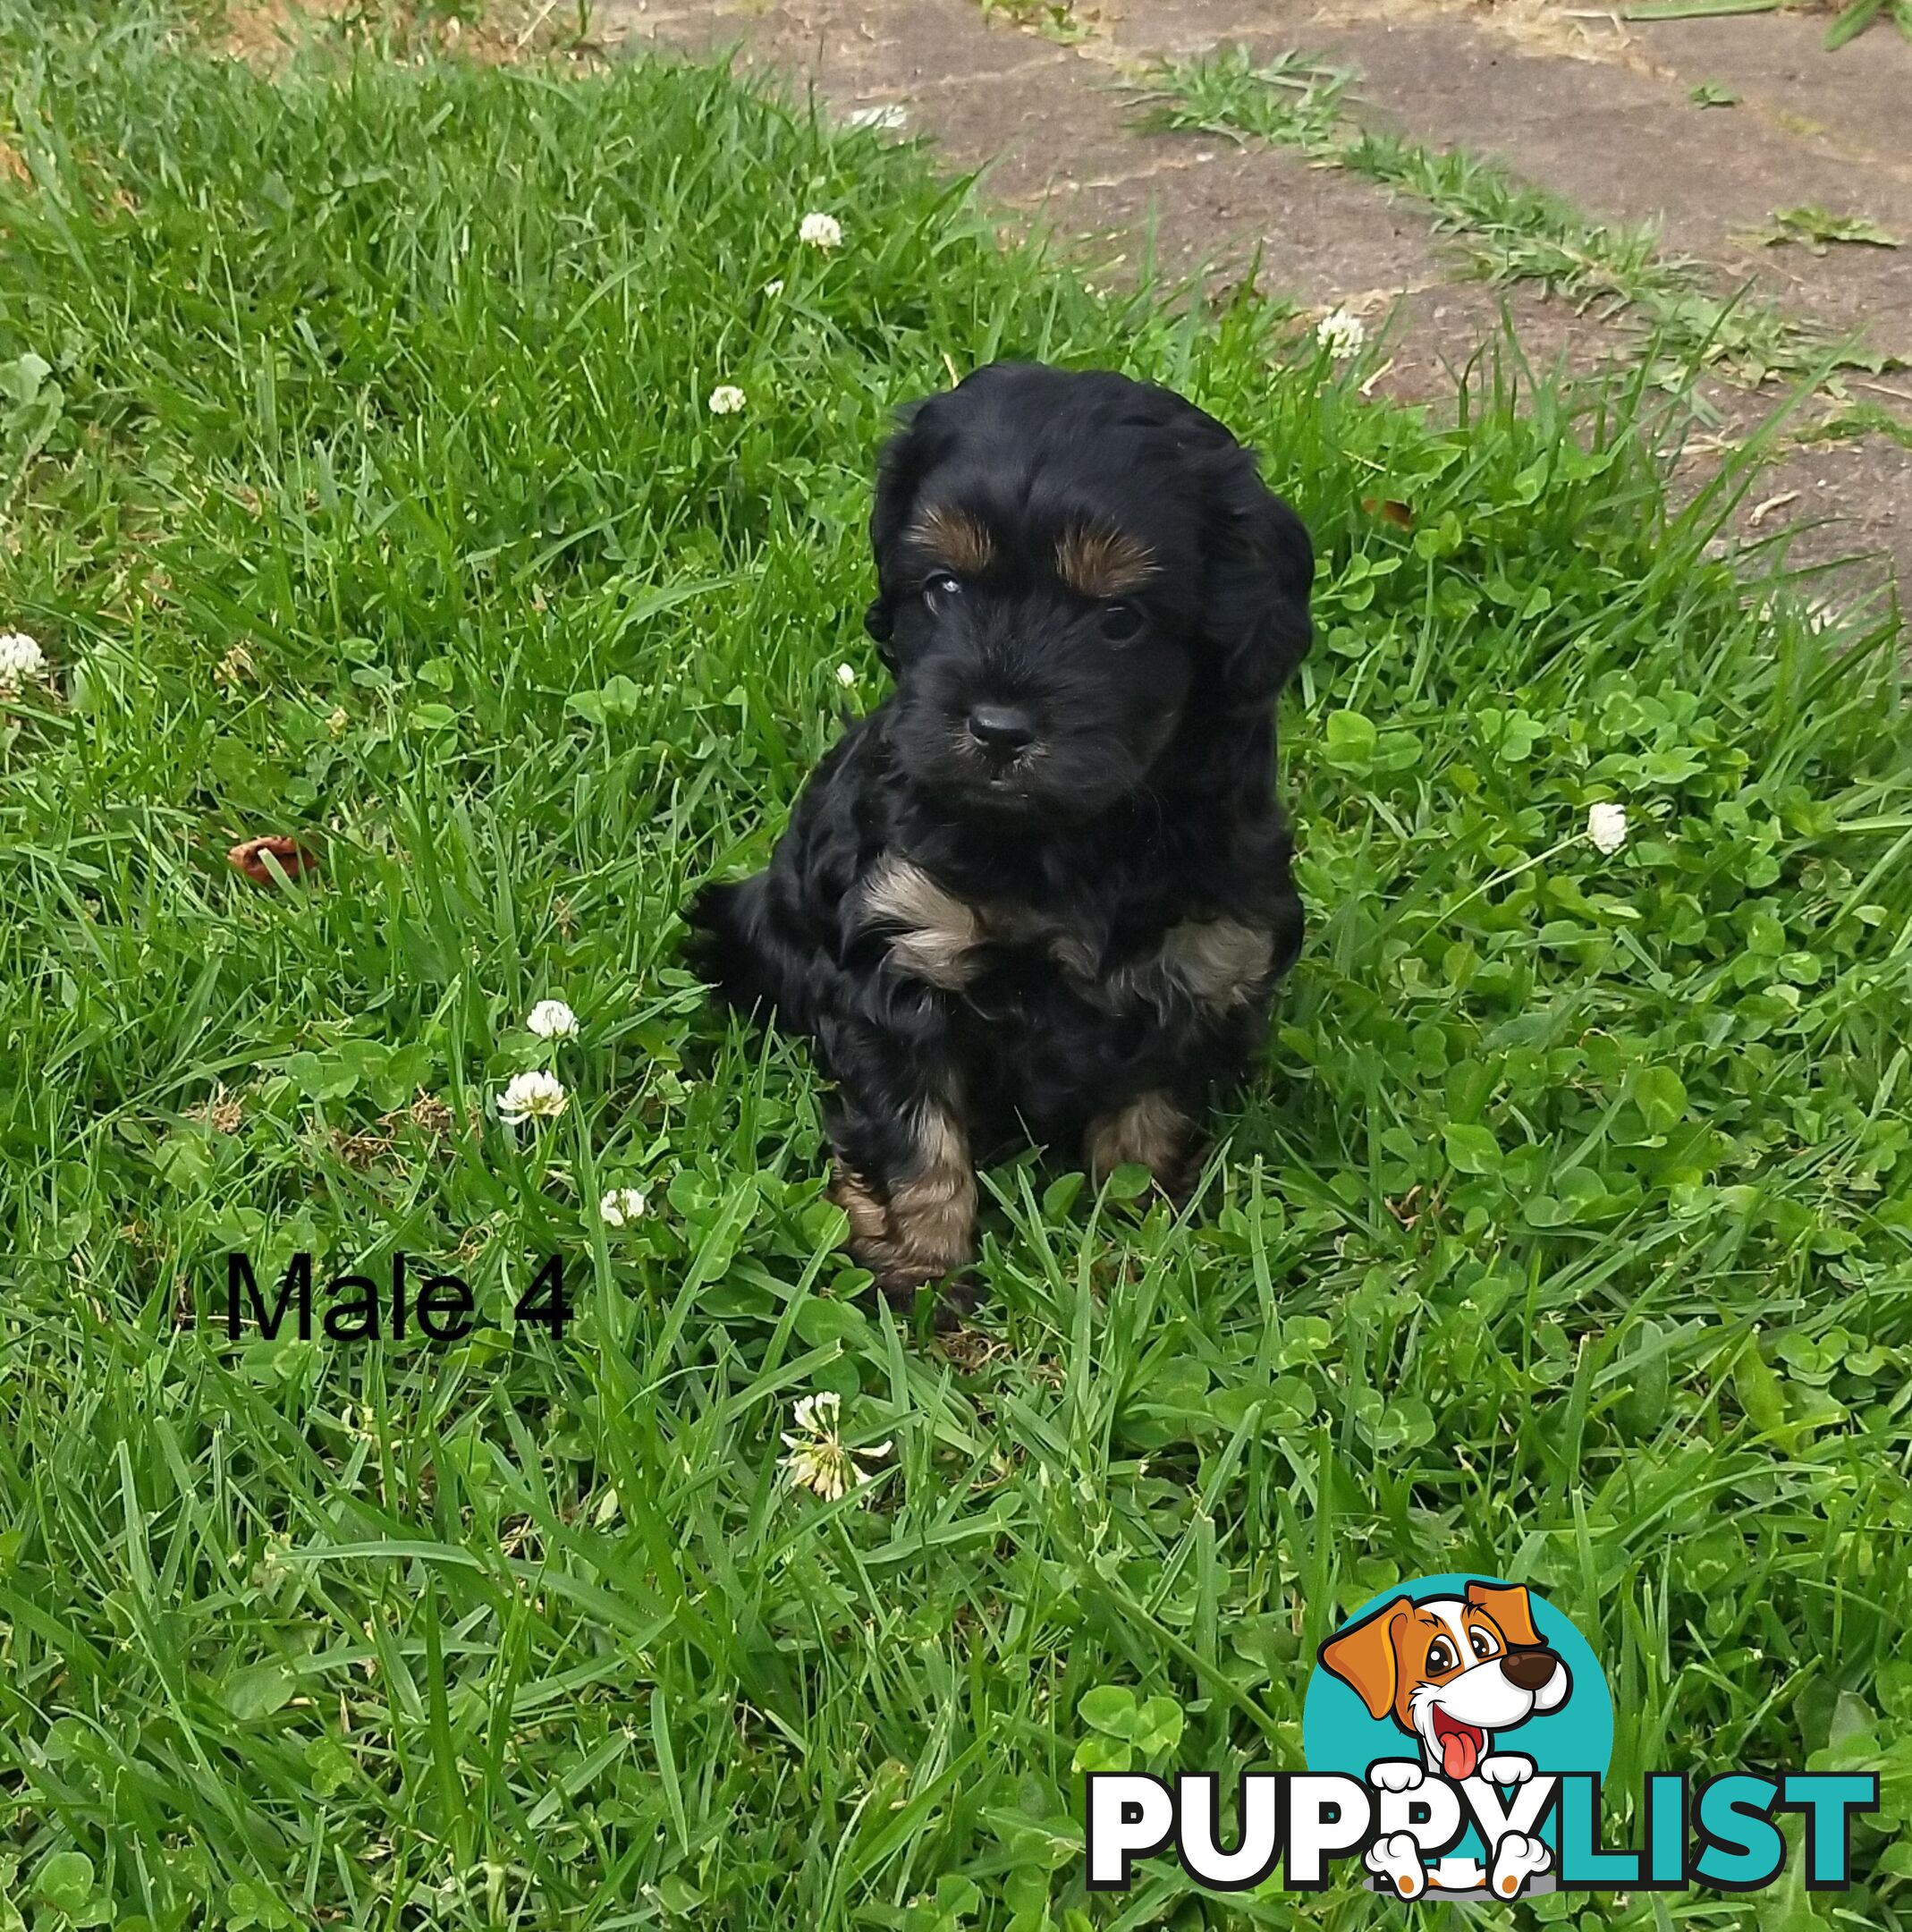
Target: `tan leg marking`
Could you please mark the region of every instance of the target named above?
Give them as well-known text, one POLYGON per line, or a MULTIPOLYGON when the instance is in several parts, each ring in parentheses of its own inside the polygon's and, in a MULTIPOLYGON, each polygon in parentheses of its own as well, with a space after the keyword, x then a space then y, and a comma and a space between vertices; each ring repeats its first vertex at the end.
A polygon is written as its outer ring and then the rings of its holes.
POLYGON ((1091 1175, 1100 1180, 1121 1165, 1145 1165, 1163 1191, 1176 1192, 1184 1178, 1193 1124, 1187 1114, 1164 1093, 1158 1090, 1143 1093, 1120 1108, 1092 1120, 1085 1137, 1084 1156, 1091 1175))
POLYGON ((870 1269, 884 1293, 901 1294, 963 1266, 973 1258, 977 1187, 963 1129, 948 1111, 933 1102, 923 1110, 916 1125, 919 1157, 910 1174, 892 1185, 885 1201, 867 1179, 839 1164, 832 1195, 850 1218, 850 1249, 857 1260, 870 1269))
POLYGON ((960 989, 974 976, 977 966, 977 953, 987 936, 984 916, 947 890, 924 869, 893 854, 880 860, 865 883, 859 924, 891 928, 889 959, 901 971, 950 990, 960 989))

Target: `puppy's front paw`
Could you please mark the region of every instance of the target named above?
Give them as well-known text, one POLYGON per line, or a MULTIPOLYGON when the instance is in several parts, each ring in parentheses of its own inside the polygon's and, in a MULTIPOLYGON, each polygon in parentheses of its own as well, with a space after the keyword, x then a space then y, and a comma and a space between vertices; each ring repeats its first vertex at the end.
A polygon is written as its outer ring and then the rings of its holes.
POLYGON ((1083 1153, 1087 1170, 1098 1183, 1121 1165, 1146 1166, 1158 1190, 1172 1202, 1184 1201, 1198 1176, 1193 1123, 1182 1108, 1165 1092, 1151 1090, 1091 1121, 1085 1135, 1083 1153))
POLYGON ((1527 1783, 1536 1775, 1536 1765, 1530 1758, 1516 1753, 1496 1753, 1482 1758, 1476 1768, 1476 1775, 1492 1784, 1498 1786, 1512 1786, 1527 1783))
MULTIPOLYGON (((925 1284, 938 1282, 965 1267, 971 1258, 976 1198, 974 1178, 966 1167, 940 1170, 896 1183, 885 1195, 860 1174, 839 1161, 830 1195, 850 1219, 849 1247, 853 1258, 870 1271, 879 1292, 894 1303, 908 1305, 925 1284)), ((951 1315, 973 1303, 973 1292, 958 1283, 944 1292, 951 1315)))
POLYGON ((1383 1790, 1396 1792, 1412 1792, 1426 1781, 1424 1766, 1414 1760, 1382 1760, 1371 1765, 1369 1772, 1369 1781, 1383 1790))

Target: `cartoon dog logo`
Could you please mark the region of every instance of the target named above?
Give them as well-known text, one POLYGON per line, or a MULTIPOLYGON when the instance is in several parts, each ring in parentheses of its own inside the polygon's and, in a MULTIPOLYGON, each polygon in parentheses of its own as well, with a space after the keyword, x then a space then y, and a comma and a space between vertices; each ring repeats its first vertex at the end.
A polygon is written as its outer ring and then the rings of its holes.
MULTIPOLYGON (((1419 1757, 1380 1759, 1369 1768, 1369 1783, 1385 1792, 1411 1792, 1435 1773, 1459 1786, 1476 1779, 1496 1787, 1519 1787, 1536 1775, 1533 1758, 1499 1748, 1498 1739, 1536 1715, 1558 1710, 1571 1695, 1571 1676, 1563 1659, 1542 1640, 1527 1589, 1468 1580, 1462 1594, 1396 1598, 1332 1638, 1320 1648, 1320 1665, 1356 1690, 1374 1719, 1387 1718, 1419 1744, 1419 1757)), ((1449 1893, 1485 1889, 1490 1895, 1511 1899, 1551 1864, 1551 1850, 1538 1836, 1510 1828, 1493 1842, 1485 1870, 1476 1859, 1447 1857, 1425 1868, 1414 1836, 1403 1831, 1384 1835, 1364 1854, 1369 1869, 1406 1899, 1427 1887, 1449 1893)))

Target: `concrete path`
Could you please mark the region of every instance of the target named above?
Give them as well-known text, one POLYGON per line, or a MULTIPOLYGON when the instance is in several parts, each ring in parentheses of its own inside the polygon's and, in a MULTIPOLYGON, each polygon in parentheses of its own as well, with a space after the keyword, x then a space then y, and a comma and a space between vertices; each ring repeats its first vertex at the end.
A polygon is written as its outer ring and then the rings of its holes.
MULTIPOLYGON (((1822 51, 1823 14, 1780 14, 1626 26, 1604 8, 1512 0, 1482 7, 1434 0, 1129 0, 1020 11, 1064 20, 1066 44, 972 0, 599 0, 593 33, 608 48, 654 44, 703 54, 724 47, 799 78, 838 112, 894 106, 952 169, 984 168, 994 200, 1131 259, 1150 240, 1164 266, 1229 278, 1259 251, 1259 285, 1308 308, 1345 305, 1393 327, 1379 393, 1439 402, 1452 398, 1453 377, 1509 309, 1529 360, 1589 369, 1637 346, 1628 326, 1520 286, 1498 291, 1469 278, 1462 251, 1436 233, 1426 205, 1292 153, 1197 133, 1140 133, 1121 82, 1155 59, 1242 43, 1260 58, 1293 47, 1358 71, 1349 104, 1357 120, 1433 147, 1493 157, 1598 221, 1660 223, 1665 253, 1696 258, 1696 274, 1717 292, 1747 280, 1793 317, 1838 337, 1860 337, 1888 366, 1841 372, 1791 419, 1798 427, 1871 410, 1911 424, 1912 335, 1912 46, 1883 24, 1837 54, 1822 51), (1803 205, 1864 218, 1907 246, 1768 244, 1777 210, 1803 205), (1702 84, 1739 97, 1732 106, 1700 106, 1689 97, 1702 84)), ((1803 443, 1789 436, 1746 508, 1764 507, 1756 536, 1797 525, 1796 561, 1868 555, 1870 566, 1828 580, 1845 593, 1889 572, 1912 585, 1912 449, 1878 431, 1803 443)), ((1757 427, 1787 392, 1776 378, 1751 391, 1708 382, 1721 420, 1686 459, 1695 470, 1757 427)))

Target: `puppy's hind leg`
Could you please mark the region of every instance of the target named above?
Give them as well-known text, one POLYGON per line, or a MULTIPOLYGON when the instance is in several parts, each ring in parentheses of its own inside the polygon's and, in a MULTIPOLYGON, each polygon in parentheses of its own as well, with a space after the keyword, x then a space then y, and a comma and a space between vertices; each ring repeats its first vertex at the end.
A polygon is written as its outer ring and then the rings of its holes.
POLYGON ((683 914, 690 931, 685 948, 686 962, 723 1003, 746 1017, 758 1006, 791 1025, 806 1024, 808 956, 786 937, 771 907, 771 874, 761 873, 740 881, 706 884, 683 914))
POLYGON ((766 885, 763 875, 740 881, 710 883, 702 887, 682 913, 690 933, 683 949, 688 965, 727 1004, 747 1013, 763 994, 757 933, 762 923, 760 902, 766 885))

